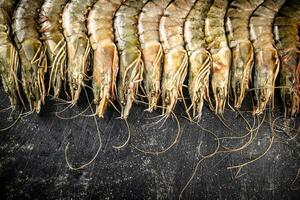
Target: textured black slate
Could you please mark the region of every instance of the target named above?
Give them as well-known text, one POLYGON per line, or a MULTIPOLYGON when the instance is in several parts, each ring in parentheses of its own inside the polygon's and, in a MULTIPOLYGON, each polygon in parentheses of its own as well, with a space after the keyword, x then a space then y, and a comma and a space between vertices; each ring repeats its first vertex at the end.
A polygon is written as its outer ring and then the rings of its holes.
MULTIPOLYGON (((73 171, 67 167, 64 156, 64 150, 68 142, 70 143, 68 154, 73 165, 78 166, 90 160, 96 152, 99 146, 94 119, 90 117, 80 117, 70 120, 63 120, 56 117, 54 112, 63 109, 66 105, 55 105, 53 101, 48 101, 45 107, 39 115, 33 114, 21 119, 10 129, 0 133, 0 177, 1 199, 127 199, 178 199, 179 194, 191 175, 194 167, 201 158, 200 152, 207 155, 216 149, 216 142, 211 135, 183 118, 184 113, 181 103, 176 110, 181 126, 181 133, 179 141, 172 149, 161 155, 146 155, 133 148, 134 145, 145 150, 161 150, 172 142, 176 135, 176 122, 170 119, 163 127, 156 126, 152 128, 150 123, 158 119, 146 119, 159 115, 159 111, 152 114, 145 113, 142 105, 134 106, 129 119, 129 123, 132 131, 132 138, 129 145, 120 150, 115 149, 111 146, 121 144, 127 138, 127 130, 124 122, 117 119, 118 113, 110 109, 104 120, 98 120, 98 125, 101 130, 102 144, 101 152, 92 164, 83 170, 73 171)), ((231 170, 226 167, 245 162, 262 154, 269 145, 271 132, 265 123, 261 128, 255 141, 243 151, 234 153, 221 153, 204 161, 198 170, 192 182, 183 194, 183 199, 296 199, 300 183, 298 179, 293 183, 300 165, 299 149, 299 136, 287 144, 275 143, 267 154, 256 162, 244 167, 236 177, 236 169, 231 170)), ((233 113, 227 112, 225 118, 234 131, 230 131, 222 125, 212 112, 205 108, 203 120, 199 123, 219 136, 246 134, 244 121, 233 113)), ((13 122, 17 116, 16 112, 9 117, 10 111, 0 112, 0 127, 4 128, 13 122)), ((74 115, 84 110, 87 105, 83 102, 61 114, 65 117, 74 115)), ((7 99, 1 91, 0 106, 1 110, 9 105, 7 99)), ((227 145, 240 145, 241 140, 227 141, 227 145)), ((247 119, 252 120, 249 114, 247 119)))

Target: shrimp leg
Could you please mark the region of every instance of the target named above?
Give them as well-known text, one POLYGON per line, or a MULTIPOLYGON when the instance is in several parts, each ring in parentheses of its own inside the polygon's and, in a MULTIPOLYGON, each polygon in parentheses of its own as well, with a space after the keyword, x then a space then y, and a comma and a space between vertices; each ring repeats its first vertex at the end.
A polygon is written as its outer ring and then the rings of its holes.
POLYGON ((250 19, 250 27, 251 39, 253 43, 255 54, 254 76, 254 80, 255 98, 256 104, 254 110, 254 114, 261 114, 269 103, 272 109, 274 105, 274 99, 275 81, 279 71, 280 63, 278 52, 275 46, 275 42, 273 36, 273 22, 276 14, 285 2, 285 0, 267 0, 257 8, 250 19))
POLYGON ((225 107, 227 99, 228 93, 229 77, 229 73, 231 64, 231 52, 227 42, 227 39, 225 33, 225 26, 224 19, 228 5, 229 1, 227 0, 215 0, 210 8, 205 21, 205 29, 206 41, 208 45, 210 52, 212 56, 213 64, 211 84, 215 100, 215 110, 216 114, 223 114, 225 107))
POLYGON ((7 93, 12 107, 14 110, 18 100, 18 96, 21 99, 17 76, 19 68, 19 62, 18 51, 15 45, 11 36, 11 27, 10 27, 13 10, 17 0, 6 0, 0 2, 0 74, 2 78, 2 81, 5 92, 7 93))
POLYGON ((44 1, 42 0, 20 0, 18 5, 14 13, 13 22, 13 31, 16 44, 19 50, 19 54, 21 63, 21 68, 22 82, 23 88, 29 104, 31 110, 39 113, 42 103, 44 102, 45 94, 44 76, 47 70, 47 63, 46 52, 45 48, 43 44, 40 40, 40 36, 38 32, 38 25, 37 21, 39 16, 39 11, 44 1))
POLYGON ((207 46, 205 40, 205 34, 204 30, 205 26, 205 20, 207 16, 208 11, 212 3, 212 0, 198 0, 193 8, 190 12, 185 23, 184 30, 184 35, 186 46, 187 51, 188 49, 189 61, 189 80, 188 84, 191 100, 193 111, 193 117, 200 119, 201 117, 204 100, 208 101, 210 104, 209 91, 209 77, 211 69, 212 64, 211 55, 207 50, 207 46))
POLYGON ((128 116, 133 103, 136 99, 136 95, 138 91, 139 84, 140 84, 143 78, 143 67, 142 54, 140 48, 140 42, 139 42, 137 25, 138 21, 138 15, 147 1, 148 0, 126 0, 121 6, 118 10, 116 14, 114 23, 115 33, 120 60, 119 65, 119 71, 117 87, 117 98, 121 106, 121 118, 126 119, 128 116))
POLYGON ((78 101, 86 76, 87 68, 89 64, 90 52, 91 49, 88 35, 87 24, 87 17, 88 13, 94 2, 94 0, 71 0, 65 7, 63 12, 62 21, 63 30, 67 45, 67 71, 71 97, 72 101, 72 104, 74 104, 78 101))
POLYGON ((69 0, 45 0, 40 13, 39 22, 41 27, 39 31, 43 34, 41 39, 44 41, 47 51, 48 59, 51 72, 50 71, 49 90, 53 88, 54 94, 54 98, 58 97, 61 91, 62 81, 66 79, 66 43, 62 28, 62 13, 64 8, 68 1, 69 0))
POLYGON ((175 0, 167 7, 162 18, 160 22, 160 38, 162 43, 165 56, 164 55, 164 60, 162 80, 162 93, 163 113, 167 116, 169 116, 175 108, 178 98, 183 98, 182 87, 187 74, 188 60, 188 54, 184 47, 185 47, 184 38, 184 23, 189 13, 193 6, 196 1, 194 0, 175 0))
POLYGON ((249 1, 239 0, 234 0, 230 5, 227 12, 226 20, 226 30, 228 34, 227 38, 232 52, 232 59, 231 82, 231 90, 233 94, 234 100, 234 106, 239 109, 249 88, 249 83, 251 79, 251 74, 254 62, 254 51, 253 46, 250 40, 249 25, 249 21, 252 14, 256 9, 259 5, 263 3, 263 0, 253 0, 249 1))
POLYGON ((117 75, 118 71, 118 64, 119 60, 118 55, 117 48, 114 42, 113 22, 114 16, 116 12, 121 5, 124 0, 98 0, 94 5, 88 17, 88 30, 90 38, 91 46, 94 51, 93 62, 93 83, 94 101, 97 106, 97 111, 99 117, 103 117, 106 110, 110 102, 115 98, 116 82, 117 75))

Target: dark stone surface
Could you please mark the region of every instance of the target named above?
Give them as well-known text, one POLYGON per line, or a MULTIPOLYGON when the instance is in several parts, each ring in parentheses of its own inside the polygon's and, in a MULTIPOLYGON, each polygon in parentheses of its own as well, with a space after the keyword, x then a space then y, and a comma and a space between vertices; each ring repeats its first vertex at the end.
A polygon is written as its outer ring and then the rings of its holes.
MULTIPOLYGON (((54 112, 62 109, 67 105, 56 105, 51 101, 47 101, 47 105, 39 115, 34 114, 21 118, 10 130, 1 132, 0 137, 0 199, 178 199, 179 194, 191 175, 196 164, 201 158, 201 154, 210 154, 215 150, 217 143, 213 136, 183 118, 184 113, 181 103, 176 110, 181 126, 180 137, 178 143, 166 153, 158 155, 147 155, 136 150, 133 146, 147 150, 161 150, 171 144, 176 135, 177 127, 175 121, 171 119, 167 120, 164 126, 157 125, 151 127, 151 123, 159 119, 146 119, 159 115, 158 111, 151 114, 146 113, 142 105, 134 106, 129 119, 132 135, 129 145, 119 150, 112 147, 125 141, 127 136, 127 130, 124 122, 117 119, 118 113, 110 108, 104 120, 98 120, 98 125, 101 130, 102 146, 101 151, 93 163, 84 169, 76 171, 68 169, 63 152, 69 142, 68 156, 73 165, 78 166, 88 162, 96 153, 99 145, 94 118, 81 116, 71 120, 62 120, 55 116, 54 112)), ((295 180, 300 164, 299 149, 299 136, 287 143, 274 143, 264 157, 242 168, 237 175, 237 169, 227 169, 227 167, 246 162, 259 156, 265 152, 270 142, 271 132, 267 124, 263 124, 252 144, 242 151, 227 153, 219 153, 212 157, 204 160, 198 169, 194 178, 183 194, 183 199, 296 199, 299 192, 300 178, 295 180)), ((235 136, 245 134, 245 122, 228 110, 224 117, 229 121, 225 122, 234 130, 227 129, 211 111, 205 109, 203 119, 200 124, 214 133, 218 136, 235 136)), ((10 111, 2 111, 0 115, 0 128, 8 127, 19 115, 15 113, 10 117, 10 111)), ((84 102, 59 115, 66 117, 78 114, 87 108, 84 102)), ((250 138, 245 136, 245 140, 224 140, 222 144, 228 146, 239 146, 250 138)), ((8 101, 1 91, 0 108, 8 107, 8 101)), ((250 122, 254 121, 250 114, 245 114, 250 122)), ((283 137, 287 136, 277 131, 283 137)), ((86 114, 92 113, 87 110, 86 114)))

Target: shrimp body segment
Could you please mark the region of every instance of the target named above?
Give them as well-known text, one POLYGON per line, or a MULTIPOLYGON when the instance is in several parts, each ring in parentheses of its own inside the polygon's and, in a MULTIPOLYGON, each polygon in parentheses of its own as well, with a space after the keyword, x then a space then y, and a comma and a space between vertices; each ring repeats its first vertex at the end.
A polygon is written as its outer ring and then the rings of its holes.
POLYGON ((225 25, 224 20, 226 12, 228 5, 228 0, 215 0, 209 10, 205 23, 205 29, 206 41, 210 52, 212 56, 213 63, 211 83, 214 96, 215 100, 215 112, 218 114, 223 114, 227 100, 228 92, 229 79, 229 75, 231 63, 231 51, 228 45, 226 36, 225 31, 225 25))
POLYGON ((63 12, 62 23, 65 39, 66 37, 67 49, 67 56, 68 54, 67 63, 67 68, 68 80, 69 84, 72 103, 74 104, 78 101, 86 76, 87 68, 89 63, 90 57, 90 51, 91 49, 88 35, 87 24, 87 17, 88 13, 94 2, 94 0, 71 0, 65 7, 63 12))
POLYGON ((117 48, 114 42, 114 37, 113 22, 114 16, 116 12, 121 5, 124 0, 98 0, 94 5, 88 17, 88 31, 90 38, 91 45, 94 52, 93 61, 93 83, 94 101, 97 106, 97 111, 99 117, 103 117, 106 110, 110 102, 115 98, 116 82, 117 75, 118 69, 118 64, 119 60, 118 55, 117 48))
POLYGON ((276 43, 281 62, 281 66, 279 74, 280 81, 280 89, 282 101, 284 106, 285 116, 292 117, 296 115, 299 111, 300 101, 300 97, 297 91, 298 90, 297 85, 299 86, 300 83, 298 82, 296 72, 297 74, 297 67, 300 63, 299 35, 298 27, 300 20, 300 2, 297 0, 290 0, 281 8, 277 15, 275 19, 274 26, 274 31, 276 43))
POLYGON ((138 25, 139 35, 143 56, 144 66, 144 73, 143 80, 146 93, 148 98, 149 106, 148 111, 152 111, 156 109, 161 91, 160 88, 160 84, 162 69, 163 49, 160 41, 159 28, 159 23, 165 9, 169 4, 172 0, 151 0, 143 7, 142 11, 139 16, 139 21, 138 25))
POLYGON ((117 97, 119 102, 121 106, 121 118, 127 119, 128 115, 133 103, 136 99, 137 94, 139 86, 143 78, 143 68, 142 53, 140 49, 140 45, 137 26, 138 22, 138 16, 141 11, 147 0, 126 0, 121 6, 117 12, 115 18, 114 23, 115 33, 120 60, 119 65, 119 71, 117 87, 117 97))
POLYGON ((254 114, 262 114, 269 103, 273 109, 274 103, 274 99, 275 81, 279 71, 280 63, 279 57, 275 44, 273 32, 273 25, 274 19, 276 14, 284 3, 286 0, 267 0, 257 8, 250 19, 250 27, 251 39, 253 43, 255 54, 254 76, 255 106, 254 110, 254 114))
POLYGON ((13 22, 12 26, 13 28, 14 37, 19 53, 21 64, 22 85, 30 107, 30 110, 34 111, 38 113, 40 111, 42 103, 44 102, 45 94, 44 76, 47 70, 47 63, 46 52, 45 48, 43 44, 40 40, 40 36, 38 30, 38 24, 39 12, 44 0, 20 0, 18 5, 14 13, 13 22))
POLYGON ((249 1, 241 0, 234 0, 230 5, 227 12, 226 21, 226 26, 228 42, 232 52, 232 59, 231 82, 231 90, 233 94, 234 101, 234 105, 236 108, 240 108, 244 98, 249 88, 249 83, 251 79, 251 74, 254 62, 254 51, 253 46, 250 40, 249 25, 249 21, 252 14, 256 9, 259 5, 263 3, 263 0, 253 0, 249 1))
POLYGON ((205 34, 204 30, 205 26, 205 20, 210 7, 212 3, 212 0, 198 0, 195 4, 193 8, 190 12, 186 20, 184 28, 184 37, 189 57, 189 79, 188 83, 189 93, 190 94, 193 112, 193 117, 200 119, 201 117, 203 105, 205 100, 210 102, 209 93, 209 78, 211 70, 212 65, 212 61, 211 56, 207 49, 207 46, 205 40, 205 34))
POLYGON ((11 26, 10 28, 12 14, 13 12, 14 6, 16 2, 15 0, 0 1, 0 73, 2 80, 2 84, 6 93, 7 93, 12 107, 15 108, 18 98, 20 91, 18 85, 17 75, 19 67, 19 62, 18 51, 15 45, 11 36, 11 26))
POLYGON ((66 79, 66 43, 65 38, 63 34, 62 23, 62 16, 63 10, 68 1, 69 0, 45 0, 45 1, 41 9, 39 21, 41 27, 39 31, 43 34, 41 39, 44 41, 46 47, 48 59, 48 64, 50 67, 50 71, 49 90, 53 89, 54 94, 54 98, 58 97, 61 91, 62 81, 66 79))
POLYGON ((160 22, 160 38, 163 46, 164 54, 164 61, 162 79, 162 87, 161 85, 162 95, 163 113, 168 117, 174 109, 176 105, 178 99, 183 97, 182 87, 188 71, 188 54, 185 48, 184 35, 184 23, 189 13, 196 1, 194 0, 175 0, 167 7, 162 18, 160 22))

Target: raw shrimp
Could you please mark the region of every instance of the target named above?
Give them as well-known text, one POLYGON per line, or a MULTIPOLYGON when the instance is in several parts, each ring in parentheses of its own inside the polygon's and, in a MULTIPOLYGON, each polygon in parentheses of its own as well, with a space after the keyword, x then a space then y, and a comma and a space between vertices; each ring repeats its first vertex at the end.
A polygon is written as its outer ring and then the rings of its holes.
POLYGON ((224 19, 228 5, 228 0, 215 0, 210 8, 205 21, 205 29, 206 41, 208 45, 213 61, 213 65, 211 83, 214 96, 215 100, 215 111, 217 114, 221 114, 224 112, 225 106, 227 100, 228 92, 229 78, 229 74, 231 62, 231 52, 227 42, 225 31, 224 19))
POLYGON ((0 74, 2 78, 2 81, 5 92, 8 94, 12 108, 14 109, 17 103, 18 98, 20 91, 18 85, 17 76, 19 65, 19 61, 18 52, 11 37, 11 29, 10 25, 11 23, 11 19, 16 0, 2 0, 0 3, 0 74))
POLYGON ((257 8, 250 19, 250 31, 251 39, 253 43, 255 54, 254 77, 255 103, 254 114, 261 114, 269 103, 270 103, 272 109, 274 105, 274 99, 275 81, 279 71, 280 62, 277 50, 275 47, 275 42, 273 36, 273 22, 276 14, 285 1, 286 0, 267 0, 257 8))
POLYGON ((94 102, 98 105, 96 113, 98 113, 99 117, 103 117, 108 105, 115 97, 116 84, 116 80, 118 69, 118 61, 119 63, 117 48, 114 42, 113 20, 115 13, 122 4, 123 0, 99 0, 94 5, 88 17, 88 30, 90 38, 91 46, 94 51, 93 62, 93 82, 94 102))
POLYGON ((226 21, 227 34, 228 41, 232 52, 232 56, 231 81, 231 90, 233 94, 234 100, 234 105, 236 108, 240 108, 244 98, 249 88, 249 83, 251 79, 251 74, 254 62, 254 52, 252 44, 250 40, 249 25, 249 21, 252 14, 256 9, 259 5, 263 3, 263 0, 253 0, 249 1, 239 0, 234 0, 230 5, 227 12, 226 21))
POLYGON ((183 36, 184 32, 184 23, 186 19, 196 0, 175 0, 167 7, 162 18, 160 22, 160 38, 162 43, 165 56, 164 57, 164 61, 162 79, 162 88, 161 86, 162 94, 163 112, 167 117, 172 113, 179 98, 183 98, 183 93, 182 89, 185 78, 187 74, 188 58, 187 52, 184 47, 185 45, 183 36))
POLYGON ((300 9, 300 1, 296 0, 290 0, 281 8, 275 19, 274 26, 274 32, 275 36, 276 44, 281 61, 281 67, 279 75, 280 80, 281 94, 281 99, 282 97, 285 112, 285 116, 291 117, 296 115, 299 111, 300 97, 297 93, 297 85, 299 85, 299 82, 297 82, 296 74, 297 66, 299 65, 300 61, 298 45, 299 43, 298 29, 297 20, 299 23, 300 9))
POLYGON ((133 103, 136 99, 137 94, 139 86, 143 78, 143 64, 138 35, 137 22, 138 24, 138 15, 147 1, 148 0, 126 0, 119 9, 116 14, 114 24, 116 40, 120 58, 118 79, 117 96, 119 102, 121 106, 121 118, 126 119, 128 116, 133 103))
POLYGON ((188 85, 189 89, 189 93, 191 98, 191 105, 193 109, 193 116, 200 120, 202 112, 203 102, 205 100, 210 102, 209 93, 209 77, 211 69, 212 63, 211 56, 207 49, 204 30, 205 26, 205 20, 209 9, 212 3, 212 0, 198 0, 193 8, 190 12, 185 23, 184 30, 184 37, 189 57, 189 81, 188 85))
POLYGON ((169 4, 172 0, 151 0, 144 6, 140 15, 139 16, 139 24, 138 22, 139 37, 143 55, 144 65, 145 63, 143 80, 146 93, 148 98, 149 106, 148 111, 152 112, 157 106, 159 98, 161 92, 160 87, 162 68, 163 50, 160 42, 159 27, 159 23, 165 9, 169 4))
POLYGON ((47 63, 46 52, 45 48, 43 44, 40 40, 40 36, 38 32, 38 25, 37 21, 39 16, 39 12, 44 0, 20 0, 20 1, 15 11, 13 19, 13 31, 15 40, 19 53, 21 64, 22 85, 30 107, 30 110, 38 113, 40 111, 42 103, 44 102, 45 94, 44 76, 47 70, 47 63))
POLYGON ((72 101, 72 104, 74 104, 78 101, 80 94, 81 90, 85 83, 87 68, 89 64, 90 58, 90 51, 91 49, 88 36, 87 25, 87 15, 95 0, 71 0, 65 7, 63 12, 62 23, 64 35, 66 39, 67 47, 67 71, 71 97, 72 101))
POLYGON ((65 80, 66 74, 66 44, 65 39, 63 34, 62 23, 62 13, 64 8, 68 1, 69 0, 45 0, 45 1, 41 9, 39 21, 41 27, 39 31, 43 34, 41 39, 45 42, 45 44, 47 51, 48 59, 49 63, 48 64, 51 68, 49 84, 49 90, 53 88, 54 94, 54 98, 57 98, 59 96, 61 89, 62 81, 65 80))

